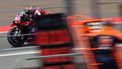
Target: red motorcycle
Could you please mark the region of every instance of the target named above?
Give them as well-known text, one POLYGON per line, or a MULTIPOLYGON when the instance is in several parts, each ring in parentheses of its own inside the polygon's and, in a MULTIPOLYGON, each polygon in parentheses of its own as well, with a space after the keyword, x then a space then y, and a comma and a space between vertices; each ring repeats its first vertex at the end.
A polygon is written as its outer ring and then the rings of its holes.
POLYGON ((26 20, 24 24, 32 23, 26 26, 22 25, 22 23, 19 23, 13 22, 11 26, 12 27, 7 34, 8 36, 7 38, 9 43, 14 47, 19 47, 26 46, 25 43, 28 43, 30 45, 38 45, 39 43, 39 46, 41 41, 42 43, 42 45, 44 40, 49 41, 50 41, 49 39, 53 38, 50 33, 50 36, 47 31, 52 30, 58 29, 62 29, 66 26, 64 26, 65 24, 63 26, 62 22, 64 23, 66 23, 62 21, 64 21, 62 17, 63 17, 63 14, 61 13, 56 13, 54 14, 42 15, 31 18, 30 17, 28 23, 26 20), (48 39, 46 38, 44 38, 42 37, 46 36, 52 37, 48 39), (38 32, 41 33, 43 33, 38 35, 38 32), (45 32, 48 34, 48 35, 45 34, 45 32), (38 37, 39 35, 39 39, 38 37))
MULTIPOLYGON (((7 34, 8 35, 7 38, 9 43, 14 47, 19 47, 26 46, 23 44, 28 43, 26 44, 31 44, 31 42, 29 38, 32 38, 33 34, 31 33, 28 34, 27 28, 28 26, 25 26, 21 24, 23 23, 17 23, 13 22, 11 25, 11 28, 7 34)), ((22 24, 28 24, 30 22, 32 21, 30 21, 28 22, 22 24)), ((35 27, 33 26, 29 26, 29 27, 33 28, 31 27, 35 27)), ((31 23, 30 25, 32 25, 31 23)))

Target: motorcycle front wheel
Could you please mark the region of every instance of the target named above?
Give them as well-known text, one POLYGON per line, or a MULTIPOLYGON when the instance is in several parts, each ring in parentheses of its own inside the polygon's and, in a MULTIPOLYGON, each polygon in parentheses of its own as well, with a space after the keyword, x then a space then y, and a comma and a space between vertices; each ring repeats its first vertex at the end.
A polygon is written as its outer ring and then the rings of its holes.
POLYGON ((22 39, 23 36, 18 36, 20 35, 20 31, 17 27, 13 27, 15 28, 10 29, 8 33, 7 34, 7 39, 10 44, 14 47, 22 47, 24 45, 24 41, 22 39))

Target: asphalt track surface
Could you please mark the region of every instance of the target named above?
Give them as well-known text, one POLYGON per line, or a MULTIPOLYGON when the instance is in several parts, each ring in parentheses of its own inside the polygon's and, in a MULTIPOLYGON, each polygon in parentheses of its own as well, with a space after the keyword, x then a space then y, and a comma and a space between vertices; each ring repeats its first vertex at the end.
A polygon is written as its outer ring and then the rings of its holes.
POLYGON ((6 38, 7 33, 0 33, 0 49, 12 48, 12 46, 8 43, 7 36, 6 38))
MULTIPOLYGON (((11 27, 9 26, 0 26, 0 50, 3 49, 13 48, 14 47, 10 44, 9 43, 7 39, 8 34, 7 36, 7 34, 11 27)), ((27 45, 28 44, 24 45, 27 46, 27 45)))

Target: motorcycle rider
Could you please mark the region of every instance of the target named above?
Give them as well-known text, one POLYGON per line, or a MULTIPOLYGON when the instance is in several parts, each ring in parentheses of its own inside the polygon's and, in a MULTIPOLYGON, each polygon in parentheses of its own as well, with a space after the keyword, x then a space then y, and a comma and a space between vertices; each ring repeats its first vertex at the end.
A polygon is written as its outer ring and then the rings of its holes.
POLYGON ((17 24, 23 26, 23 34, 30 34, 36 31, 35 23, 33 22, 33 18, 39 15, 47 15, 48 13, 48 12, 44 10, 39 8, 39 7, 32 6, 30 7, 24 8, 26 9, 19 14, 17 14, 13 22, 13 24, 17 24))
POLYGON ((24 8, 26 9, 19 14, 17 14, 13 22, 16 23, 18 23, 24 26, 25 26, 29 25, 28 20, 29 22, 29 19, 37 15, 44 15, 48 14, 48 12, 42 9, 41 9, 38 7, 31 6, 31 7, 24 8))

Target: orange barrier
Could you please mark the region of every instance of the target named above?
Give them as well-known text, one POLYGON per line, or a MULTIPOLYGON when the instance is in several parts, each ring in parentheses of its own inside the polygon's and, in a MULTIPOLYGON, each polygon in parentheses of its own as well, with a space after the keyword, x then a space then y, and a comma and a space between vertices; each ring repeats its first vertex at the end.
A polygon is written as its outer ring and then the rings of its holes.
MULTIPOLYGON (((75 45, 76 46, 77 46, 81 48, 85 48, 85 49, 81 51, 85 53, 84 57, 85 57, 88 68, 89 69, 98 69, 98 65, 100 65, 103 63, 96 63, 96 61, 93 53, 91 52, 94 50, 100 50, 96 48, 91 48, 90 45, 91 47, 89 40, 87 38, 95 36, 99 34, 100 35, 111 35, 109 36, 114 35, 116 37, 120 36, 121 34, 119 31, 115 30, 112 28, 107 28, 105 27, 101 28, 101 30, 97 32, 92 32, 90 31, 95 30, 90 28, 86 25, 88 24, 94 22, 92 23, 96 22, 100 22, 105 23, 103 22, 109 19, 103 19, 91 18, 87 18, 85 19, 85 17, 82 17, 80 18, 80 16, 69 16, 68 18, 69 24, 74 33, 71 34, 73 34, 75 38, 74 37, 75 45), (78 17, 79 19, 83 19, 85 20, 77 20, 78 17)), ((119 62, 120 60, 119 55, 117 55, 116 58, 119 62)), ((120 52, 115 51, 116 54, 120 54, 120 52)), ((118 63, 120 67, 121 66, 122 66, 120 63, 118 63)), ((114 53, 113 54, 114 56, 114 53)))
POLYGON ((90 30, 86 25, 86 23, 93 22, 100 22, 103 20, 94 18, 88 17, 87 18, 84 16, 79 17, 81 16, 70 16, 67 18, 69 23, 68 23, 71 28, 71 30, 74 32, 72 33, 75 38, 74 37, 75 47, 78 48, 86 48, 80 51, 85 53, 84 56, 87 64, 87 68, 90 69, 98 69, 97 66, 98 65, 100 64, 98 62, 97 64, 94 58, 93 53, 92 54, 91 50, 94 50, 90 48, 90 46, 89 42, 86 38, 86 34, 87 36, 90 35, 91 36, 92 35, 93 37, 94 33, 89 32, 90 30), (78 20, 76 19, 78 18, 81 19, 80 18, 85 20, 78 20), (85 33, 85 37, 84 35, 85 33))

